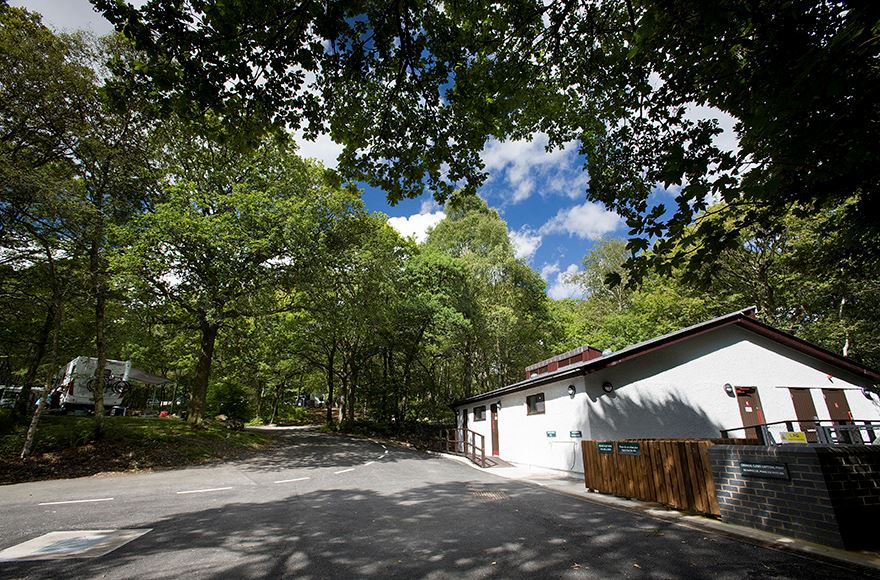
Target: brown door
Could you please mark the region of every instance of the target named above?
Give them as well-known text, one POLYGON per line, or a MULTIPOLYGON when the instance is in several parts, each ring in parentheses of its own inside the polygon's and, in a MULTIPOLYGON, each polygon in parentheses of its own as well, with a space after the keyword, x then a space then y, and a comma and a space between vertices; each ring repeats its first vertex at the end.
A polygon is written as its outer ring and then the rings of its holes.
MULTIPOLYGON (((829 411, 830 417, 835 424, 842 425, 853 424, 853 417, 845 395, 845 391, 840 389, 822 389, 826 404, 829 411)), ((839 442, 848 443, 853 443, 855 434, 852 431, 842 432, 838 432, 838 438, 839 442)))
POLYGON ((498 412, 496 403, 491 405, 490 404, 491 422, 492 456, 499 456, 499 446, 498 423, 498 412))
POLYGON ((817 418, 817 414, 810 390, 805 388, 791 388, 789 389, 801 431, 805 433, 807 441, 813 443, 817 442, 816 422, 813 420, 817 418))
MULTIPOLYGON (((761 424, 765 422, 762 408, 756 387, 735 387, 735 390, 744 427, 761 424)), ((746 429, 746 436, 750 438, 758 438, 759 436, 756 429, 746 429)))

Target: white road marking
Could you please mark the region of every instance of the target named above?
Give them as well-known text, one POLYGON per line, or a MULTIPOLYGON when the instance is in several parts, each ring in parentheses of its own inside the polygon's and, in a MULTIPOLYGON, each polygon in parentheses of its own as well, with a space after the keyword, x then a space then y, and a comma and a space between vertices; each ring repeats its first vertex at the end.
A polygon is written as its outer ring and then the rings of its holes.
POLYGON ((70 504, 82 503, 112 501, 115 498, 98 498, 96 499, 70 500, 66 501, 45 502, 37 504, 40 506, 70 504))
POLYGON ((228 490, 232 489, 232 487, 221 487, 219 488, 213 488, 193 490, 181 491, 175 492, 178 494, 205 493, 210 492, 228 490))
POLYGON ((384 454, 388 454, 388 450, 386 449, 383 454, 384 456, 384 454))
POLYGON ((340 474, 348 472, 354 471, 354 468, 348 468, 350 469, 346 469, 339 471, 333 473, 335 474, 340 474))
POLYGON ((383 444, 381 445, 387 452, 387 447, 383 444))
POLYGON ((276 484, 295 482, 301 481, 308 480, 311 478, 309 477, 299 477, 301 478, 288 479, 284 480, 280 480, 273 482, 276 484))
POLYGON ((370 461, 366 463, 365 462, 364 466, 368 466, 376 462, 374 461, 370 461))

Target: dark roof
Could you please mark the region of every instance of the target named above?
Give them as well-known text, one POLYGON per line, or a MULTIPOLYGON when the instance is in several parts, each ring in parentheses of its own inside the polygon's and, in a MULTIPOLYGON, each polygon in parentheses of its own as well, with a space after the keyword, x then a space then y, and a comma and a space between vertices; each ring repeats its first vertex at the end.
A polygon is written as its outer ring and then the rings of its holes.
POLYGON ((572 364, 554 371, 536 376, 498 389, 456 401, 451 405, 454 407, 503 395, 568 378, 582 375, 619 364, 727 326, 736 325, 803 353, 822 362, 844 370, 855 375, 867 377, 876 383, 880 381, 880 373, 851 359, 832 352, 755 319, 756 307, 750 307, 707 321, 635 344, 591 360, 572 364))

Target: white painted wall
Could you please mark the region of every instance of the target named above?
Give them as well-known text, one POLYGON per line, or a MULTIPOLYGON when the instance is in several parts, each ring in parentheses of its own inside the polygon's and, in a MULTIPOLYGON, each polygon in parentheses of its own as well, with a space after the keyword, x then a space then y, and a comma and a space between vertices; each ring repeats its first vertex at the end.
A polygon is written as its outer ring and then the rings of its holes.
POLYGON ((843 389, 855 419, 880 420, 880 402, 875 394, 870 400, 863 395, 861 387, 870 385, 870 379, 845 374, 803 354, 733 325, 624 363, 573 379, 566 379, 467 406, 469 428, 485 436, 487 455, 491 454, 491 433, 490 404, 500 402, 499 419, 500 457, 513 462, 569 471, 584 472, 578 441, 568 436, 570 431, 582 430, 584 439, 607 439, 681 437, 719 437, 721 429, 743 426, 737 400, 724 392, 723 384, 757 387, 767 422, 796 419, 796 415, 788 387, 809 388, 820 420, 830 418, 821 388, 843 389), (545 393, 545 414, 528 416, 526 410, 526 396, 541 392, 545 393), (486 421, 473 422, 473 407, 486 404, 486 421), (616 387, 611 394, 604 393, 600 387, 607 380, 616 387), (567 390, 572 383, 576 388, 575 397, 569 397, 567 390), (556 438, 547 438, 546 431, 556 431, 556 438))

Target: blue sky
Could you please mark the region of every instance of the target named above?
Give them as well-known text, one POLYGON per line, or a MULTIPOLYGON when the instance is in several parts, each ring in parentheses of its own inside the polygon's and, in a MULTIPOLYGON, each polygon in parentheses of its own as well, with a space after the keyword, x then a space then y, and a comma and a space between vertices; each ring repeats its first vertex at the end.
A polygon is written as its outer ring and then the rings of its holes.
MULTIPOLYGON (((578 155, 575 143, 549 153, 545 150, 547 137, 539 134, 530 141, 489 141, 481 156, 490 177, 478 193, 507 221, 510 236, 519 256, 540 273, 547 283, 547 293, 551 298, 581 297, 579 289, 567 281, 567 275, 580 269, 583 256, 598 239, 604 236, 626 236, 625 226, 621 219, 601 206, 586 201, 587 176, 583 169, 583 158, 578 155)), ((368 210, 386 213, 390 223, 403 234, 421 240, 429 228, 444 217, 441 209, 427 193, 419 199, 405 200, 393 207, 388 204, 382 191, 366 189, 364 197, 368 210)), ((109 23, 94 12, 88 0, 10 0, 10 4, 41 12, 46 23, 58 30, 69 31, 84 29, 99 35, 112 32, 109 23)), ((323 135, 315 142, 300 141, 302 155, 319 160, 333 168, 340 148, 323 135)), ((737 148, 732 119, 719 112, 695 105, 687 113, 692 118, 718 118, 726 132, 718 139, 725 148, 737 148)), ((673 198, 659 187, 655 192, 656 201, 673 198)), ((142 4, 144 0, 128 0, 134 4, 142 4)))

